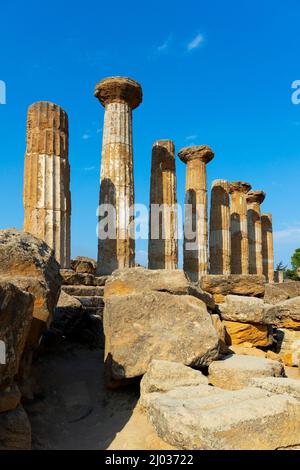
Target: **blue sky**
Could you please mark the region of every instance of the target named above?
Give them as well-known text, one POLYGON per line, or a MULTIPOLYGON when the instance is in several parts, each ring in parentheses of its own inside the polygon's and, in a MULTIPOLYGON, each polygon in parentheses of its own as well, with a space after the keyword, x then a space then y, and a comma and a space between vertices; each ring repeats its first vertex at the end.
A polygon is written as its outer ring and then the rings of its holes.
MULTIPOLYGON (((300 3, 296 0, 284 2, 278 0, 176 1, 119 1, 109 2, 88 0, 84 2, 27 0, 2 4, 0 11, 0 79, 5 81, 7 88, 7 105, 0 105, 0 196, 1 200, 0 229, 12 226, 21 228, 23 221, 22 195, 26 113, 30 103, 41 100, 50 100, 60 105, 68 112, 70 124, 70 150, 72 205, 72 255, 97 256, 96 213, 98 197, 103 114, 103 108, 93 96, 94 85, 102 78, 113 75, 126 75, 138 80, 143 87, 144 102, 134 113, 134 153, 136 202, 148 204, 152 144, 155 140, 169 138, 175 140, 176 150, 193 143, 210 145, 215 152, 215 159, 208 165, 208 183, 217 178, 249 181, 255 189, 265 189, 267 197, 262 207, 264 212, 272 212, 275 232, 275 260, 288 263, 293 250, 300 245, 299 181, 300 133, 300 106, 291 104, 292 82, 300 78, 299 55, 300 31, 300 3)), ((184 195, 185 166, 177 158, 178 200, 182 204, 184 195)), ((144 262, 148 242, 137 242, 138 261, 144 262)))

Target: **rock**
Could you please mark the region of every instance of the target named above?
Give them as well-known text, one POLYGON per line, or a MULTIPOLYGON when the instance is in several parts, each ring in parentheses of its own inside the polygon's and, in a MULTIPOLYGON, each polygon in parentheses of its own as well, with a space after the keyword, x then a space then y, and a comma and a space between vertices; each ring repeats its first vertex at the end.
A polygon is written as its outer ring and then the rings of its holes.
POLYGON ((210 362, 218 357, 218 337, 204 303, 194 297, 183 295, 174 295, 164 292, 150 292, 138 294, 126 295, 115 295, 106 299, 104 313, 105 353, 108 375, 114 380, 119 380, 141 376, 146 372, 150 363, 154 359, 171 361, 197 367, 207 366, 210 362))
POLYGON ((208 379, 199 371, 194 370, 179 363, 169 361, 157 360, 153 360, 149 365, 147 371, 143 377, 140 385, 141 391, 141 401, 143 401, 143 397, 147 394, 155 392, 165 392, 181 386, 195 386, 201 384, 208 385, 208 379))
POLYGON ((8 411, 0 414, 0 450, 31 450, 31 428, 30 423, 28 417, 26 413, 20 404, 15 410, 8 411))
POLYGON ((275 318, 273 310, 267 305, 265 305, 263 300, 258 298, 253 297, 249 297, 234 295, 227 295, 224 303, 219 306, 220 313, 223 320, 235 321, 244 323, 269 324, 273 324, 275 318))
POLYGON ((275 305, 276 304, 289 299, 300 296, 300 283, 296 281, 289 281, 282 283, 266 284, 265 289, 265 294, 264 299, 266 303, 275 305))
POLYGON ((93 274, 79 273, 72 270, 60 270, 61 275, 63 279, 63 285, 74 286, 104 286, 109 276, 94 276, 93 274))
POLYGON ((248 386, 251 378, 265 376, 278 377, 284 375, 284 368, 282 363, 268 359, 257 357, 241 355, 230 355, 219 361, 212 362, 209 367, 209 375, 208 377, 209 383, 218 387, 233 390, 237 390, 248 386))
POLYGON ((226 342, 229 346, 242 344, 246 342, 250 343, 254 346, 269 346, 272 342, 272 338, 271 334, 272 330, 270 326, 266 325, 244 323, 228 321, 223 321, 226 331, 226 342))
POLYGON ((153 270, 139 267, 113 271, 112 275, 107 282, 105 286, 104 297, 108 298, 112 296, 120 296, 134 294, 144 292, 166 292, 177 295, 189 295, 194 296, 206 303, 209 308, 215 309, 215 302, 210 294, 202 291, 197 285, 190 282, 182 270, 165 270, 167 269, 153 270))
POLYGON ((2 413, 10 410, 14 410, 20 403, 21 398, 21 394, 19 388, 14 383, 11 387, 7 387, 5 391, 0 391, 0 413, 2 413))
POLYGON ((266 377, 262 378, 254 378, 250 381, 250 385, 256 387, 266 390, 275 394, 287 394, 299 400, 300 400, 300 381, 296 379, 287 378, 279 377, 266 377))
POLYGON ((160 437, 170 444, 180 449, 195 450, 274 450, 280 447, 285 447, 296 445, 300 442, 300 402, 289 395, 277 395, 258 388, 248 388, 236 391, 229 391, 203 385, 195 387, 183 387, 164 393, 153 393, 149 402, 147 411, 148 417, 160 437))
POLYGON ((82 273, 95 275, 96 274, 96 270, 97 264, 95 260, 91 258, 79 256, 74 260, 72 260, 71 265, 72 269, 78 273, 82 273))
POLYGON ((59 271, 59 265, 55 259, 54 253, 46 243, 30 234, 12 229, 0 230, 0 277, 4 280, 11 280, 23 290, 30 292, 35 298, 33 316, 36 319, 49 324, 58 300, 61 283, 61 277, 59 271))
POLYGON ((267 354, 263 351, 255 347, 247 347, 244 345, 248 343, 245 343, 241 345, 234 345, 230 346, 229 352, 232 353, 239 355, 243 355, 259 357, 265 358, 267 354))
POLYGON ((76 286, 69 285, 65 285, 61 287, 63 291, 72 296, 103 296, 104 294, 104 286, 94 286, 74 285, 76 286))
POLYGON ((263 296, 265 291, 265 285, 266 281, 264 276, 258 275, 206 275, 201 277, 199 285, 203 290, 215 295, 216 294, 224 296, 230 294, 242 295, 251 296, 263 296))
POLYGON ((12 384, 15 376, 18 372, 21 358, 24 350, 27 337, 29 333, 32 321, 32 316, 34 299, 32 295, 19 289, 17 286, 7 282, 0 282, 0 340, 4 342, 6 351, 6 364, 0 364, 0 390, 4 390, 12 384))
POLYGON ((286 328, 291 329, 300 330, 300 296, 292 298, 279 303, 270 308, 269 311, 270 314, 274 315, 275 319, 275 325, 279 328, 286 328))
POLYGON ((81 308, 81 304, 79 300, 72 296, 68 294, 63 290, 62 289, 57 305, 56 309, 79 309, 81 308))
POLYGON ((224 354, 228 352, 228 347, 226 343, 226 330, 224 324, 220 318, 221 317, 217 314, 211 314, 211 316, 212 322, 217 332, 219 339, 220 354, 224 354))
POLYGON ((277 351, 285 365, 290 366, 294 366, 298 367, 300 364, 300 331, 295 331, 287 329, 277 329, 277 351))

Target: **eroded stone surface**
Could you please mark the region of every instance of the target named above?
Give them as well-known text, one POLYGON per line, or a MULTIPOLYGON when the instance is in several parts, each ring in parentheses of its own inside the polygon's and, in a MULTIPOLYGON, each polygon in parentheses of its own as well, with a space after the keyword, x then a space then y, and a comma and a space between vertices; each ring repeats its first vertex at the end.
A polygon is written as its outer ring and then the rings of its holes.
POLYGON ((70 183, 70 168, 68 158, 68 116, 62 108, 50 102, 37 102, 29 107, 27 121, 27 142, 25 158, 24 183, 24 230, 31 233, 44 241, 54 250, 56 258, 63 269, 70 266, 70 228, 71 206, 70 183))
POLYGON ((249 385, 251 379, 255 377, 278 377, 284 375, 284 368, 282 363, 268 359, 257 357, 241 355, 230 355, 219 361, 212 362, 209 367, 209 374, 208 379, 210 383, 218 387, 233 390, 241 389, 249 385))
POLYGON ((265 293, 264 298, 265 302, 271 304, 275 305, 288 299, 300 296, 300 282, 296 281, 288 281, 288 282, 272 284, 266 284, 265 289, 265 293))
POLYGON ((265 194, 263 191, 259 191, 249 191, 247 194, 247 219, 248 233, 249 255, 249 274, 263 274, 262 246, 262 235, 261 216, 261 212, 260 207, 263 202, 265 198, 265 194))
POLYGON ((268 324, 272 325, 275 321, 275 315, 272 308, 268 305, 265 304, 263 300, 258 298, 234 295, 227 295, 224 303, 219 306, 220 311, 222 319, 232 321, 261 324, 267 325, 268 324))
POLYGON ((201 277, 199 283, 200 287, 204 290, 212 294, 219 294, 225 296, 231 294, 251 296, 255 296, 262 297, 265 291, 265 277, 256 275, 207 275, 201 277))
POLYGON ((244 323, 235 321, 230 321, 224 320, 223 322, 226 332, 226 343, 229 345, 237 345, 245 343, 250 343, 254 346, 269 346, 272 342, 272 328, 268 325, 244 323))
POLYGON ((300 330, 300 296, 292 298, 279 303, 270 308, 270 314, 274 315, 276 327, 283 328, 291 329, 300 330))
POLYGON ((273 234, 272 215, 268 213, 268 214, 261 214, 262 236, 262 246, 263 268, 263 273, 266 277, 267 281, 271 283, 274 282, 274 249, 273 234))
POLYGON ((173 295, 163 292, 142 292, 144 293, 119 296, 112 296, 106 299, 104 313, 105 353, 107 368, 112 379, 117 380, 142 376, 147 370, 152 359, 167 360, 197 367, 205 366, 218 357, 218 336, 204 303, 194 297, 173 295))

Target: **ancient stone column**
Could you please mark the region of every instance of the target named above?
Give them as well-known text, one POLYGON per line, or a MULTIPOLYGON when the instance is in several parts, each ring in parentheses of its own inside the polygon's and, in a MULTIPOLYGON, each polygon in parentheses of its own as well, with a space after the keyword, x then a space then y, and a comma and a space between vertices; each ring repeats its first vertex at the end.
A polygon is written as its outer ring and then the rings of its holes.
POLYGON ((210 219, 210 274, 231 274, 231 244, 230 221, 230 206, 229 183, 224 180, 215 180, 212 184, 211 198, 210 219))
POLYGON ((134 225, 133 214, 130 209, 134 203, 133 153, 132 134, 132 111, 142 102, 142 89, 138 82, 126 77, 110 77, 99 82, 96 86, 94 94, 105 108, 103 136, 100 189, 100 204, 99 223, 105 215, 100 210, 108 204, 115 210, 113 236, 111 232, 105 240, 101 228, 98 232, 98 251, 97 274, 106 276, 116 269, 134 266, 135 262, 135 256, 134 225))
POLYGON ((68 118, 66 112, 59 106, 50 102, 37 102, 29 107, 27 119, 27 142, 25 158, 24 183, 24 192, 23 196, 24 206, 24 231, 29 232, 43 240, 54 250, 56 258, 62 268, 70 268, 70 229, 71 207, 70 182, 70 168, 68 158, 68 118))
POLYGON ((262 228, 262 247, 263 269, 263 274, 265 275, 268 282, 273 283, 274 281, 274 253, 273 238, 272 215, 269 213, 265 214, 262 214, 261 218, 262 228))
POLYGON ((254 274, 263 275, 262 247, 262 236, 261 213, 260 206, 265 198, 265 193, 262 191, 249 191, 246 196, 247 200, 247 218, 248 234, 249 256, 249 274, 254 274))
POLYGON ((245 182, 230 182, 231 204, 231 274, 248 274, 249 270, 248 263, 249 258, 248 249, 247 217, 247 205, 246 194, 251 189, 251 185, 245 182))
POLYGON ((180 159, 187 165, 186 170, 186 186, 185 205, 184 228, 184 270, 188 276, 193 282, 197 282, 201 275, 207 274, 208 268, 208 234, 207 211, 207 187, 206 164, 214 158, 214 153, 207 145, 194 146, 183 148, 178 154, 180 159))
POLYGON ((176 173, 175 168, 175 149, 173 140, 159 140, 154 143, 152 149, 151 181, 150 188, 150 209, 149 232, 148 259, 148 265, 149 269, 177 269, 178 265, 177 221, 176 173))

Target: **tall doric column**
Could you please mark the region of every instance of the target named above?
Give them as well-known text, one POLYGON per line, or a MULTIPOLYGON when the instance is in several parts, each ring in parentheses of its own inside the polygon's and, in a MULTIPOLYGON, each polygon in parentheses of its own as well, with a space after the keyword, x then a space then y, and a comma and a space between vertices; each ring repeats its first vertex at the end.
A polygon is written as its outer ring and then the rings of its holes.
POLYGON ((229 184, 226 180, 214 180, 212 184, 210 218, 210 274, 231 274, 231 245, 230 222, 230 207, 229 184))
POLYGON ((70 168, 68 158, 68 118, 66 112, 59 106, 50 102, 37 102, 29 107, 27 119, 27 142, 25 158, 24 183, 24 230, 31 233, 44 241, 54 250, 56 257, 62 268, 68 268, 70 264, 70 228, 71 206, 70 183, 70 168))
POLYGON ((261 213, 260 206, 265 198, 265 193, 262 191, 249 191, 247 195, 247 209, 248 231, 249 257, 249 274, 254 274, 263 275, 262 247, 262 234, 261 213))
POLYGON ((269 212, 265 214, 262 214, 261 218, 262 228, 262 246, 263 268, 263 274, 265 275, 268 282, 273 283, 274 281, 274 254, 273 237, 272 216, 269 212))
POLYGON ((207 274, 208 268, 208 234, 207 211, 207 187, 206 164, 214 158, 214 153, 207 145, 194 146, 183 148, 178 154, 180 159, 187 164, 186 173, 185 219, 184 228, 184 270, 192 281, 197 282, 201 275, 207 274))
POLYGON ((150 217, 149 228, 148 265, 149 269, 177 269, 178 265, 177 221, 176 173, 175 168, 175 148, 172 140, 160 140, 153 143, 152 154, 150 197, 150 217))
POLYGON ((231 204, 231 274, 248 274, 249 270, 248 263, 249 258, 248 251, 247 215, 247 205, 246 194, 251 189, 251 185, 245 182, 230 182, 231 204))
POLYGON ((99 222, 105 218, 105 214, 101 212, 101 208, 108 204, 115 210, 114 225, 114 234, 108 234, 108 238, 103 239, 104 233, 98 233, 98 256, 97 273, 103 275, 111 274, 113 270, 128 267, 135 266, 135 242, 132 234, 134 221, 133 215, 130 211, 134 203, 133 153, 132 134, 132 111, 142 102, 142 89, 138 82, 126 77, 110 77, 99 82, 96 86, 94 94, 105 108, 103 135, 100 190, 100 216, 99 222))

